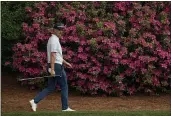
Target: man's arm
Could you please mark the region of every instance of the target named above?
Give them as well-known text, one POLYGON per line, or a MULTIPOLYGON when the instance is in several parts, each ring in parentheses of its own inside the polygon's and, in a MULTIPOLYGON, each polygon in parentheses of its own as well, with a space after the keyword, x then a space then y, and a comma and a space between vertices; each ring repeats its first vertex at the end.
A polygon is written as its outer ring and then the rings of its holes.
POLYGON ((64 59, 63 58, 63 63, 67 65, 68 62, 64 59))
POLYGON ((51 75, 55 75, 54 67, 56 58, 56 53, 55 52, 51 52, 50 58, 51 68, 51 75))
POLYGON ((71 69, 72 67, 72 65, 65 60, 63 58, 63 63, 70 67, 71 69))

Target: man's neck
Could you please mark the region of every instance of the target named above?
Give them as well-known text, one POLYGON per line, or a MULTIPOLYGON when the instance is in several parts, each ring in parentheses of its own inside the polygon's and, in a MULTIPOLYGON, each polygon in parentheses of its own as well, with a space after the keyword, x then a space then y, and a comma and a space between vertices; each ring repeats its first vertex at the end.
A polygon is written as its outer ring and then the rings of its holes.
POLYGON ((58 37, 58 35, 53 33, 51 34, 58 37))

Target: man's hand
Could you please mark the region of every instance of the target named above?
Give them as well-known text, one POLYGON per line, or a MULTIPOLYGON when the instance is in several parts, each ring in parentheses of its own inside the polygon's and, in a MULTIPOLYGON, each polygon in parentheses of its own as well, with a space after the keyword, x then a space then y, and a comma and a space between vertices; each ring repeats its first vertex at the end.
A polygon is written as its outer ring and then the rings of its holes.
POLYGON ((70 68, 72 68, 72 65, 71 64, 67 62, 66 65, 70 68))
POLYGON ((63 59, 63 63, 70 68, 72 68, 72 65, 63 59))
POLYGON ((51 76, 55 76, 55 72, 52 68, 50 72, 51 76))

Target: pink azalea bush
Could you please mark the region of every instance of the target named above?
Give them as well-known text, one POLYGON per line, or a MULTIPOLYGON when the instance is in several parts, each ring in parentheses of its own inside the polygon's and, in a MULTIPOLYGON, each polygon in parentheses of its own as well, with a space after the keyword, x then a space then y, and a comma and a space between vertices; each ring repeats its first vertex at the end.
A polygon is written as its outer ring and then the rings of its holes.
MULTIPOLYGON (((12 66, 24 74, 24 77, 36 76, 45 74, 46 72, 47 61, 46 50, 46 44, 50 35, 47 28, 51 28, 54 23, 64 19, 67 27, 64 31, 65 33, 61 41, 64 57, 68 61, 73 65, 73 69, 67 69, 68 80, 70 85, 83 93, 87 93, 93 95, 99 94, 110 95, 118 95, 127 94, 131 95, 137 92, 146 92, 150 93, 167 90, 169 85, 168 80, 171 75, 171 37, 170 32, 171 28, 170 20, 171 4, 168 2, 94 2, 40 2, 35 4, 34 8, 27 7, 26 10, 28 14, 28 18, 26 22, 23 23, 23 31, 26 38, 23 43, 17 43, 13 48, 14 53, 12 66)), ((10 64, 8 61, 6 64, 10 64)))

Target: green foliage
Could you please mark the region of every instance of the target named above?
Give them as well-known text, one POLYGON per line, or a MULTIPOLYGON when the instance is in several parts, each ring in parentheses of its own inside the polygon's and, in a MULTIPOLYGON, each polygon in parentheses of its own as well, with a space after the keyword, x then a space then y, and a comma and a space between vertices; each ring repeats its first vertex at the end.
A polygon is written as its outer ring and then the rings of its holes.
POLYGON ((10 40, 14 40, 19 39, 22 33, 21 25, 24 20, 26 16, 25 17, 26 12, 25 14, 25 8, 26 6, 30 6, 33 5, 33 2, 18 2, 4 1, 6 2, 1 2, 1 15, 2 21, 1 25, 2 35, 1 34, 2 39, 10 40))
POLYGON ((96 53, 97 51, 97 43, 96 38, 92 38, 90 41, 90 47, 92 51, 96 53))
POLYGON ((97 28, 101 28, 99 29, 103 28, 103 22, 99 21, 98 23, 97 21, 97 28))
POLYGON ((76 26, 77 32, 79 36, 84 36, 85 34, 85 32, 82 26, 83 25, 79 25, 77 24, 76 26))
POLYGON ((23 22, 24 21, 26 16, 25 9, 26 6, 31 6, 35 3, 33 2, 27 2, 17 1, 19 2, 13 1, 2 1, 1 4, 1 40, 2 44, 1 45, 2 67, 6 61, 11 61, 12 59, 12 54, 13 54, 12 50, 12 46, 16 43, 22 41, 23 37, 24 38, 22 34, 22 26, 21 26, 23 22))

